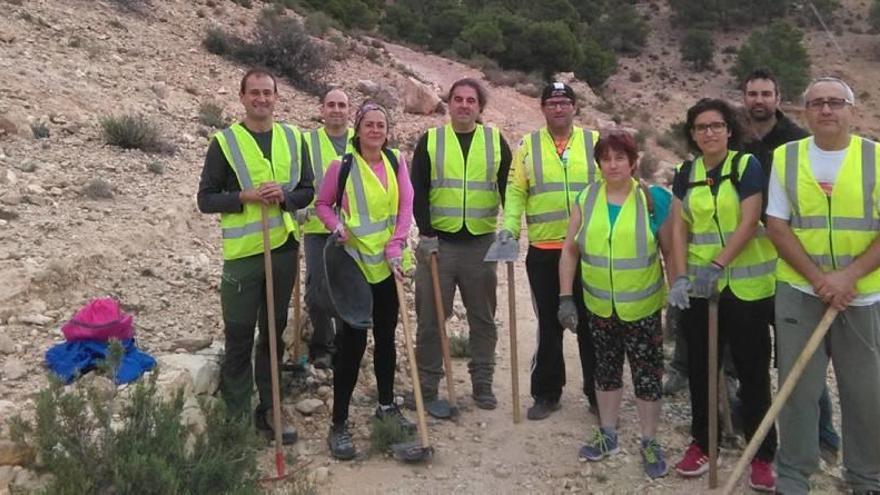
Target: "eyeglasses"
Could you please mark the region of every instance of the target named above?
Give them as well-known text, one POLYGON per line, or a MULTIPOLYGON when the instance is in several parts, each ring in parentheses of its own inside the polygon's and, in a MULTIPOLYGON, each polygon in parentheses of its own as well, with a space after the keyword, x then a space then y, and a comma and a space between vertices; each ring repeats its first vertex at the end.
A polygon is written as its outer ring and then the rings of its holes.
POLYGON ((553 101, 555 102, 548 101, 544 103, 544 106, 549 108, 566 109, 571 108, 574 104, 569 100, 563 100, 561 101, 553 101))
POLYGON ((719 121, 706 124, 697 124, 693 126, 694 132, 701 134, 706 134, 710 130, 714 133, 718 133, 724 131, 727 127, 726 122, 719 121))
POLYGON ((806 102, 806 108, 812 110, 818 111, 823 109, 827 104, 831 110, 840 110, 853 102, 846 99, 838 98, 817 98, 806 102))

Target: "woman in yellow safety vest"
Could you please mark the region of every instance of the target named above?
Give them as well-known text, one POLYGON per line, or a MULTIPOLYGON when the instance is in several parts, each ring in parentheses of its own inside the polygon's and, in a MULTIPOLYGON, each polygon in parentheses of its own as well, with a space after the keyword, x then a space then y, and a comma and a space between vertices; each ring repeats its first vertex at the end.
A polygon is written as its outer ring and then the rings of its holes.
MULTIPOLYGON (((353 143, 354 152, 331 163, 326 172, 316 203, 316 213, 328 230, 336 235, 338 242, 344 243, 371 288, 373 303, 374 368, 378 392, 378 405, 375 412, 376 418, 390 417, 408 431, 414 431, 414 425, 405 418, 394 403, 393 387, 396 364, 395 332, 399 307, 394 277, 402 277, 406 236, 412 222, 412 189, 405 161, 399 151, 387 149, 388 119, 385 108, 367 101, 358 110, 355 120, 353 143), (344 181, 338 216, 335 210, 340 184, 340 172, 343 168, 342 177, 344 181)), ((366 330, 354 328, 345 323, 338 332, 336 345, 339 350, 334 359, 334 397, 331 427, 328 436, 328 444, 333 457, 346 460, 355 457, 356 450, 347 426, 348 410, 367 342, 366 330)))
MULTIPOLYGON (((669 304, 682 309, 681 326, 689 354, 688 371, 692 416, 691 430, 692 442, 675 468, 680 475, 687 477, 700 476, 708 470, 708 302, 713 293, 719 292, 718 354, 729 344, 735 368, 740 381, 739 397, 742 403, 742 417, 747 440, 753 433, 770 405, 770 335, 767 323, 775 288, 776 252, 766 236, 760 221, 764 176, 759 162, 751 155, 730 150, 738 146, 743 131, 731 107, 722 100, 705 98, 688 110, 684 136, 697 157, 678 168, 673 184, 672 228, 673 248, 670 271, 675 277, 668 296, 669 304)), ((775 484, 772 466, 776 448, 776 433, 772 430, 751 462, 750 484, 755 489, 772 491, 775 484)))
POLYGON ((559 321, 566 328, 575 329, 579 317, 573 297, 582 297, 589 312, 589 325, 596 351, 596 383, 600 425, 590 442, 580 449, 579 459, 597 461, 620 452, 616 428, 622 396, 624 357, 629 360, 641 426, 641 456, 645 473, 652 478, 663 477, 668 472, 661 446, 655 439, 660 413, 663 369, 661 311, 665 297, 665 285, 659 255, 659 232, 668 213, 671 197, 668 191, 658 186, 642 187, 634 177, 638 156, 635 140, 628 132, 614 131, 600 136, 594 151, 602 173, 602 180, 587 186, 578 196, 571 217, 559 265, 560 289, 559 321), (573 287, 582 287, 582 294, 572 295, 573 287))

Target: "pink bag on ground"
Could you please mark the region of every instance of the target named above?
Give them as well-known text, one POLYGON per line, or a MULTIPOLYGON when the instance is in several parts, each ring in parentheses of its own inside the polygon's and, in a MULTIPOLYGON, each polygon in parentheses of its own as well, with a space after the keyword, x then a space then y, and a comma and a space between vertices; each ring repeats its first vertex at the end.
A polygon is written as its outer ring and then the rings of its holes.
POLYGON ((118 302, 109 296, 92 300, 77 312, 73 318, 63 325, 61 330, 68 342, 83 340, 90 340, 105 341, 112 338, 122 340, 132 338, 133 334, 132 316, 121 311, 118 302))

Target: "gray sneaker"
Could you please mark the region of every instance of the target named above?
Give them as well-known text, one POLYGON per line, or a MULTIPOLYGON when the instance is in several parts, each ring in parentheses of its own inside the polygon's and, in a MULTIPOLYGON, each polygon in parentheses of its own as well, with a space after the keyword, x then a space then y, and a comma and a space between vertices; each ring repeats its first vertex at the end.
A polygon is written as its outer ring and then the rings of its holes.
POLYGON ((686 375, 676 370, 670 370, 668 373, 668 377, 663 386, 663 394, 669 396, 674 395, 688 387, 688 379, 686 375))
POLYGON ((411 435, 416 432, 416 425, 407 419, 402 413, 396 404, 392 404, 390 407, 384 408, 381 406, 377 406, 375 413, 375 417, 380 420, 384 420, 386 418, 392 418, 394 422, 400 425, 401 429, 411 435))
POLYGON ((328 444, 332 457, 342 460, 352 460, 357 454, 351 435, 347 427, 347 422, 340 425, 332 425, 328 434, 328 444))

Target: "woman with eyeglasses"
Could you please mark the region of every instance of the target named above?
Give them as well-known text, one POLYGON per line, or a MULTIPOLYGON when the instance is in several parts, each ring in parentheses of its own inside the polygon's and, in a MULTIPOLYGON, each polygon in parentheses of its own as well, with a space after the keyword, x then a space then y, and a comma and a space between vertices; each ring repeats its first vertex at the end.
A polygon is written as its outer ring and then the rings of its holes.
MULTIPOLYGON (((761 224, 763 176, 760 164, 752 155, 735 151, 743 132, 732 108, 722 100, 706 98, 699 101, 688 110, 684 137, 697 157, 680 165, 673 183, 672 227, 673 249, 670 272, 674 279, 668 295, 668 303, 683 310, 681 322, 689 352, 688 370, 692 415, 691 431, 692 442, 674 469, 684 477, 699 477, 708 470, 708 300, 717 290, 719 299, 718 355, 729 344, 735 368, 740 380, 740 395, 745 435, 749 440, 771 403, 769 370, 771 350, 771 339, 766 319, 775 289, 776 253, 761 224)), ((757 490, 773 491, 775 484, 772 463, 776 448, 776 430, 769 433, 751 463, 750 487, 757 490)))

